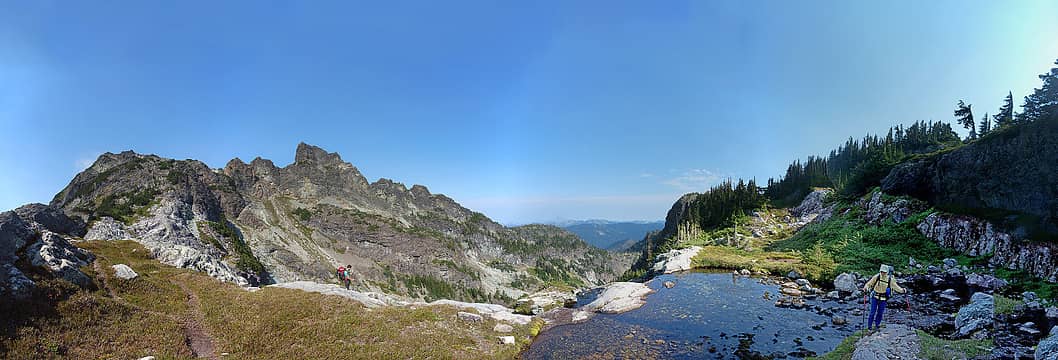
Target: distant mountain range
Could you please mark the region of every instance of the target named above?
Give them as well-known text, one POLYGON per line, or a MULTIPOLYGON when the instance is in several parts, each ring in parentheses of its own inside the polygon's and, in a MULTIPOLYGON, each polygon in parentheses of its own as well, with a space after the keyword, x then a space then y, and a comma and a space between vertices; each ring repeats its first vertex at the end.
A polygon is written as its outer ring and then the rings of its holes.
POLYGON ((561 227, 577 235, 586 242, 597 247, 613 251, 624 251, 645 237, 647 233, 663 229, 665 221, 613 221, 593 219, 594 220, 565 221, 554 223, 555 226, 561 227))

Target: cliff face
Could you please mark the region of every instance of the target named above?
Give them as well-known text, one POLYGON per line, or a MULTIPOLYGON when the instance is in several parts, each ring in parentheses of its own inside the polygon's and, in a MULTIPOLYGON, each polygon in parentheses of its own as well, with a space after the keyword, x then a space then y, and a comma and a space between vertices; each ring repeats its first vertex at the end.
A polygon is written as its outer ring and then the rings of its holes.
POLYGON ((222 169, 211 169, 200 161, 167 159, 130 152, 102 155, 92 167, 77 175, 50 205, 90 224, 85 239, 133 239, 145 245, 156 258, 167 264, 200 270, 221 279, 242 284, 255 284, 301 280, 334 281, 334 268, 351 264, 358 287, 424 298, 452 298, 494 302, 551 284, 598 284, 612 279, 626 268, 630 261, 588 245, 575 236, 557 227, 507 228, 419 184, 410 188, 385 178, 370 184, 355 166, 315 146, 299 144, 294 163, 281 168, 260 157, 248 163, 234 158, 222 169))
POLYGON ((1034 242, 1021 239, 999 229, 987 221, 968 216, 934 213, 924 219, 917 227, 920 232, 940 245, 973 256, 992 255, 989 261, 992 265, 1025 271, 1037 277, 1053 282, 1058 278, 1058 246, 1050 243, 1034 242))
POLYGON ((928 201, 940 208, 987 217, 1006 227, 1025 227, 1021 231, 1058 232, 1058 139, 1058 117, 996 131, 977 141, 945 153, 925 157, 898 165, 881 182, 882 191, 896 195, 905 194, 928 201))

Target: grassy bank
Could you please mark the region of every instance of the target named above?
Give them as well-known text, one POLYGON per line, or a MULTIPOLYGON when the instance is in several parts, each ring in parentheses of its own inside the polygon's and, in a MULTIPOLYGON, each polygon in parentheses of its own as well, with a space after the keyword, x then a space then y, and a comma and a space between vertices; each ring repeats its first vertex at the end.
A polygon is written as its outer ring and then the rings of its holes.
POLYGON ((278 359, 299 358, 429 358, 442 359, 485 358, 513 358, 528 342, 524 339, 540 325, 516 326, 513 334, 499 334, 492 330, 496 322, 487 316, 482 324, 463 323, 456 318, 456 312, 465 310, 442 306, 365 308, 357 302, 343 298, 287 289, 267 288, 253 293, 196 272, 170 267, 147 258, 147 250, 132 241, 93 242, 77 244, 97 254, 101 272, 86 268, 100 286, 98 291, 77 290, 63 281, 42 282, 42 286, 56 289, 52 295, 62 300, 50 302, 50 306, 21 311, 25 315, 10 319, 0 340, 0 358, 123 358, 153 355, 161 359, 191 358, 193 354, 186 344, 185 325, 192 319, 199 318, 215 347, 215 354, 229 353, 231 358, 278 359), (126 281, 114 277, 110 264, 126 263, 141 275, 137 278, 126 281), (496 338, 503 335, 513 335, 522 341, 514 345, 501 345, 496 338), (190 297, 197 299, 197 306, 190 306, 190 297))

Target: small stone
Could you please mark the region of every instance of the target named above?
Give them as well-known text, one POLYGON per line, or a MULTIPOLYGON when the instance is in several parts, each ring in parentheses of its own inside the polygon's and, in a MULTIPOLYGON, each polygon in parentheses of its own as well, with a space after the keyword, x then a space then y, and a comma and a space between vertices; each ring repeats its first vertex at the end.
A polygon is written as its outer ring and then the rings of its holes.
POLYGON ((147 356, 145 357, 140 358, 137 360, 155 360, 155 356, 147 356))
POLYGON ((844 325, 848 322, 847 321, 844 317, 838 316, 833 316, 832 319, 832 323, 835 325, 844 325))
POLYGON ((664 283, 663 281, 663 286, 670 289, 674 287, 675 285, 675 283, 671 281, 665 281, 664 283))
POLYGON ((752 274, 751 273, 750 270, 746 269, 741 269, 740 272, 740 274, 744 276, 748 276, 752 274))
POLYGON ((515 340, 514 336, 501 336, 497 338, 500 340, 501 344, 515 344, 515 340))

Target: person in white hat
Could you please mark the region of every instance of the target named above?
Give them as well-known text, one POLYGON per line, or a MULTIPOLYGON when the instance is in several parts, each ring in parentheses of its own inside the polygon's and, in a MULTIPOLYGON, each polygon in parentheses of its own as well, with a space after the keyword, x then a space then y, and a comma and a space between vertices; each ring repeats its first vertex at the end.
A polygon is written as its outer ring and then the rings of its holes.
POLYGON ((870 297, 870 310, 867 325, 867 330, 876 329, 880 326, 884 312, 886 308, 886 302, 890 298, 893 291, 902 294, 908 292, 893 281, 891 273, 891 267, 884 264, 880 266, 879 273, 873 276, 864 286, 863 291, 867 292, 870 297))

